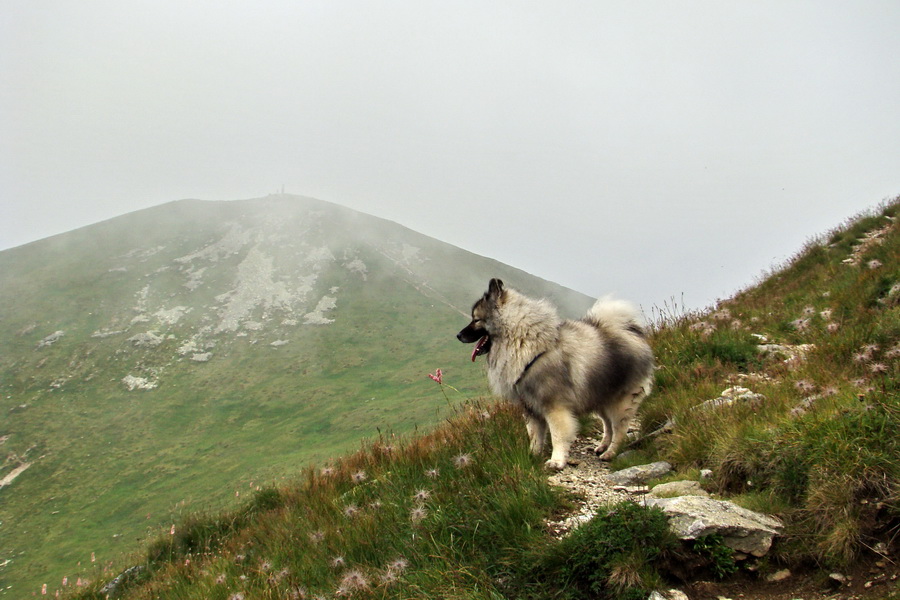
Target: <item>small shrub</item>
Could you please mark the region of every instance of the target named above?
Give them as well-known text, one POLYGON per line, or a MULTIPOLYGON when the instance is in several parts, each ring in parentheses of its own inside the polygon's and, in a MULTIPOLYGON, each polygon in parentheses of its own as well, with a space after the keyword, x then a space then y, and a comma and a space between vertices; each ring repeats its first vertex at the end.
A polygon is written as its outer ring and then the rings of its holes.
POLYGON ((644 598, 660 583, 656 567, 664 557, 678 545, 669 528, 667 518, 660 509, 645 507, 626 501, 615 505, 607 513, 600 513, 566 537, 549 547, 538 559, 527 579, 540 582, 549 589, 543 590, 548 594, 563 597, 644 598))
POLYGON ((712 572, 717 578, 722 579, 736 572, 738 568, 734 558, 732 549, 725 545, 723 536, 717 534, 712 534, 695 539, 691 545, 691 549, 702 558, 708 561, 709 567, 712 572))

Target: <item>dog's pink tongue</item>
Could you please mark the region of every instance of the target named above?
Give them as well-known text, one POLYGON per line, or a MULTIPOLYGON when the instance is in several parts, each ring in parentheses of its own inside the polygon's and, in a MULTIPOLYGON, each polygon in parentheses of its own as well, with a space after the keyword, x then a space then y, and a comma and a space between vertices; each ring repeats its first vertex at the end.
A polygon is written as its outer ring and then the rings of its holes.
POLYGON ((483 336, 476 344, 471 356, 471 361, 474 363, 480 351, 488 339, 488 336, 483 336))

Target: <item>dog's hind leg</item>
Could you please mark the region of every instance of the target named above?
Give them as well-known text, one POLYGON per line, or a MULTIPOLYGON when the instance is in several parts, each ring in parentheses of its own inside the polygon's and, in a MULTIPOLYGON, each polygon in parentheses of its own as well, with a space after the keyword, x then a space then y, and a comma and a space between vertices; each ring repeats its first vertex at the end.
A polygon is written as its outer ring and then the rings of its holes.
POLYGON ((643 388, 638 392, 629 394, 604 409, 604 426, 610 425, 604 434, 604 443, 612 430, 608 446, 604 449, 601 444, 597 450, 603 450, 599 457, 601 460, 608 461, 613 459, 623 440, 645 394, 643 388))
POLYGON ((603 424, 603 436, 599 444, 594 449, 595 454, 601 454, 610 446, 612 438, 612 423, 608 416, 602 411, 598 414, 603 424))
POLYGON ((535 455, 540 455, 543 450, 547 431, 547 422, 541 418, 536 416, 528 415, 526 418, 526 428, 529 438, 531 452, 535 455))
POLYGON ((551 458, 544 464, 548 469, 561 470, 566 466, 569 450, 578 433, 578 421, 571 411, 564 407, 553 407, 546 413, 546 419, 550 432, 552 447, 551 458))

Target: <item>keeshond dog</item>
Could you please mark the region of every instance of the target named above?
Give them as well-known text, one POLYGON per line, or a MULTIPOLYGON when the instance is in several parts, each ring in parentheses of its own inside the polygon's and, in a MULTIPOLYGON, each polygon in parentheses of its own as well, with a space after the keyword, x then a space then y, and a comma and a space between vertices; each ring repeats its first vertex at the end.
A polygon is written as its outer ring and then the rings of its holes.
POLYGON ((524 409, 531 450, 540 455, 549 429, 553 453, 545 466, 558 471, 566 466, 569 450, 578 433, 580 415, 595 413, 603 420, 604 432, 602 440, 595 450, 604 461, 614 457, 641 402, 650 392, 654 367, 653 355, 634 307, 623 300, 599 299, 582 319, 560 321, 554 306, 546 300, 535 300, 505 286, 500 279, 491 279, 487 292, 472 307, 472 321, 456 335, 462 343, 475 343, 472 360, 486 354, 488 382, 496 395, 519 404, 524 409))

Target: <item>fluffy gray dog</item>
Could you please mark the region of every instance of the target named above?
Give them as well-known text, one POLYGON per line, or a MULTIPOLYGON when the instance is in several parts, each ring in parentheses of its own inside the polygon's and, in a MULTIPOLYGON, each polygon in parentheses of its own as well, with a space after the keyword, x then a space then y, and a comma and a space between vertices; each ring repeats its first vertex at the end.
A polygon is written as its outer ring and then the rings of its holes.
POLYGON ((597 413, 604 423, 604 436, 596 451, 604 461, 614 457, 641 402, 651 390, 654 359, 636 311, 627 301, 599 299, 583 319, 560 321, 555 308, 549 302, 530 298, 505 286, 499 279, 491 279, 487 292, 472 307, 472 321, 456 335, 462 343, 476 343, 471 360, 487 355, 488 380, 494 393, 523 407, 527 417, 527 428, 532 450, 536 455, 542 452, 548 428, 553 451, 545 466, 557 470, 565 468, 570 447, 579 432, 578 415, 597 413))

